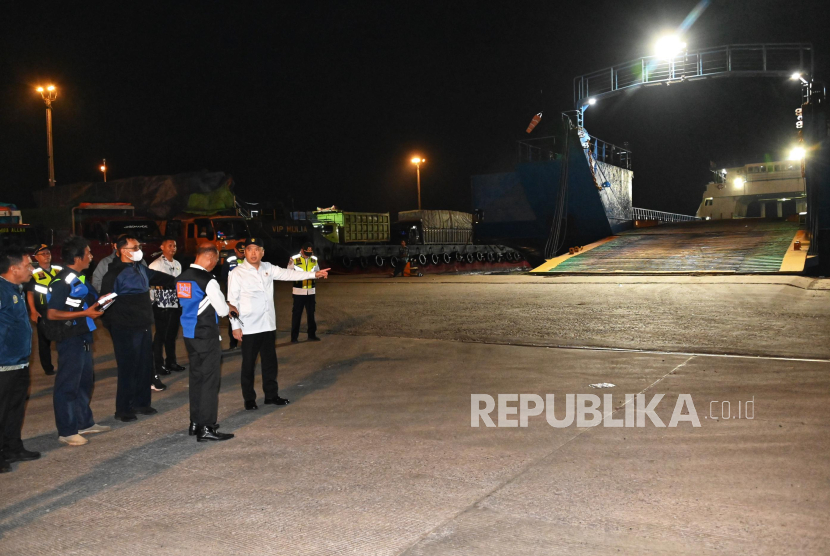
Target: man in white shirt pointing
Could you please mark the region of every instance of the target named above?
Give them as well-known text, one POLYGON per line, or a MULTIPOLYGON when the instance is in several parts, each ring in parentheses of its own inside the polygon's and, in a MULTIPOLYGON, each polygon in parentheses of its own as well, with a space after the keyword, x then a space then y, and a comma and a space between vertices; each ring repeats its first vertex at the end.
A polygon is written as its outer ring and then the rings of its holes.
POLYGON ((264 249, 262 239, 255 237, 245 241, 245 262, 237 267, 228 277, 228 303, 238 314, 240 328, 233 331, 234 337, 241 342, 242 359, 241 374, 241 385, 246 410, 257 410, 254 383, 254 368, 258 354, 262 359, 262 378, 266 404, 287 405, 290 401, 279 396, 277 379, 278 367, 275 345, 276 341, 276 322, 273 287, 273 280, 288 281, 326 279, 329 269, 305 272, 281 268, 263 261, 264 249))

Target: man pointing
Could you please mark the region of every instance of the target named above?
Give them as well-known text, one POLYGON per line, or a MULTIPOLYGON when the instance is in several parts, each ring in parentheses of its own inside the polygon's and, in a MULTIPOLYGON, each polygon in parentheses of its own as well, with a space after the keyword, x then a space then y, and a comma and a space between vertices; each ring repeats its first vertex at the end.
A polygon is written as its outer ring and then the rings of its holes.
POLYGON ((289 400, 279 397, 277 380, 278 366, 275 347, 276 337, 276 322, 273 287, 273 281, 297 281, 327 278, 329 269, 305 272, 280 268, 262 260, 264 249, 261 238, 250 238, 245 243, 245 261, 228 275, 228 303, 238 312, 240 328, 233 331, 234 337, 242 343, 241 385, 246 410, 257 410, 254 386, 254 368, 258 354, 262 357, 262 378, 266 404, 287 405, 289 400))

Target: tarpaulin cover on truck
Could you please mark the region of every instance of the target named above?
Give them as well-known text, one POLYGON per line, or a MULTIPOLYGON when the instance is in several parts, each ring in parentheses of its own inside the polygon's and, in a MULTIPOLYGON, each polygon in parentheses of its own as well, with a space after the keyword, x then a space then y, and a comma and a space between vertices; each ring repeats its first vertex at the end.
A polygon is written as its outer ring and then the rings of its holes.
POLYGON ((458 211, 442 210, 413 210, 409 211, 403 211, 398 213, 398 221, 421 221, 424 228, 455 229, 473 230, 473 218, 472 214, 458 211))
POLYGON ((61 209, 76 206, 83 202, 98 203, 127 202, 135 206, 137 214, 146 215, 154 219, 167 219, 179 213, 187 211, 208 214, 234 208, 232 191, 234 182, 231 176, 222 172, 202 171, 171 175, 135 177, 96 183, 89 182, 72 184, 39 190, 34 193, 39 209, 61 209))

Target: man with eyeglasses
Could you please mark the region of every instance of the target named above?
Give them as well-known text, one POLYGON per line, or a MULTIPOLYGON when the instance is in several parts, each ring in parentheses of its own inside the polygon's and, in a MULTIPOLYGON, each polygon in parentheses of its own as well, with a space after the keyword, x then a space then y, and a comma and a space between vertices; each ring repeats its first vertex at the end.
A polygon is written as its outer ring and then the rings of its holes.
POLYGON ((102 318, 111 333, 118 371, 115 418, 123 422, 129 422, 137 419, 136 414, 151 415, 158 412, 151 405, 151 390, 161 391, 167 388, 153 371, 152 327, 154 316, 149 292, 151 285, 169 289, 175 288, 176 278, 165 273, 153 270, 142 264, 143 254, 139 241, 135 237, 121 236, 116 245, 121 259, 112 262, 102 282, 102 294, 116 293, 118 297, 102 318))

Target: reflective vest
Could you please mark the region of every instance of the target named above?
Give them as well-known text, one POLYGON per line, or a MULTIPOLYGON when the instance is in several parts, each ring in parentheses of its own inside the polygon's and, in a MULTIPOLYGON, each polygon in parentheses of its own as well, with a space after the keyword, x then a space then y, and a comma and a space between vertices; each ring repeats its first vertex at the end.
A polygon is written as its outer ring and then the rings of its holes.
POLYGON ((47 297, 49 291, 48 286, 54 281, 54 277, 64 268, 57 265, 52 265, 49 271, 40 268, 34 269, 32 277, 36 284, 32 289, 34 296, 34 301, 36 310, 43 315, 46 311, 47 297))
MULTIPOLYGON (((317 266, 317 258, 313 256, 306 258, 300 253, 293 257, 294 270, 309 272, 314 270, 317 266)), ((294 293, 301 295, 313 295, 317 292, 315 288, 316 280, 310 280, 294 281, 293 284, 294 293)))

